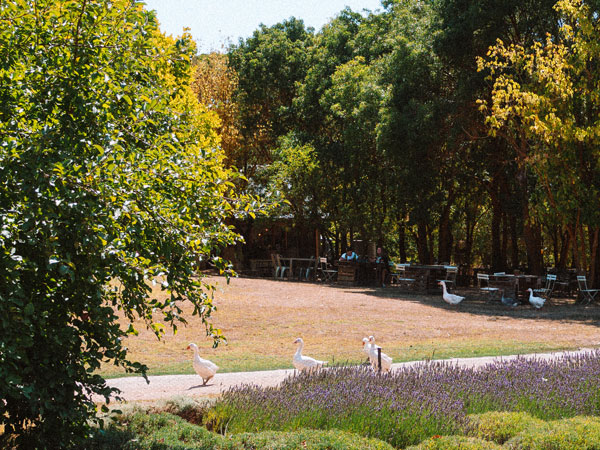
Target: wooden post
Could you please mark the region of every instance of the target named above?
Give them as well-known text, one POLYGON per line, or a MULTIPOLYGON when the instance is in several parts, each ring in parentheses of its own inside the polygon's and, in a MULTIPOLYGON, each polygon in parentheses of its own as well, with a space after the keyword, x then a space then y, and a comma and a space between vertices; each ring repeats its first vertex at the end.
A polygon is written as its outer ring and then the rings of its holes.
POLYGON ((315 259, 319 260, 318 259, 320 256, 320 248, 319 229, 317 228, 315 228, 315 259))
POLYGON ((378 356, 378 371, 380 374, 382 369, 381 358, 381 347, 379 347, 377 348, 378 356))

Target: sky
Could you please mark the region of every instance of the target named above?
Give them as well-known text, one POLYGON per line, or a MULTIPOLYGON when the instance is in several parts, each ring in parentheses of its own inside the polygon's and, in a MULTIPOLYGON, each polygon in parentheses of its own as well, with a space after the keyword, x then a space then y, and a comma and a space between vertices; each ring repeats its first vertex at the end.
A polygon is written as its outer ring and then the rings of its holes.
POLYGON ((248 38, 262 23, 271 26, 292 16, 303 20, 306 26, 311 26, 318 30, 345 7, 349 7, 354 11, 360 12, 364 9, 373 10, 381 9, 380 0, 144 0, 148 9, 156 10, 161 30, 169 35, 181 35, 184 27, 188 27, 201 52, 207 52, 212 50, 223 51, 229 43, 237 43, 239 38, 248 38))

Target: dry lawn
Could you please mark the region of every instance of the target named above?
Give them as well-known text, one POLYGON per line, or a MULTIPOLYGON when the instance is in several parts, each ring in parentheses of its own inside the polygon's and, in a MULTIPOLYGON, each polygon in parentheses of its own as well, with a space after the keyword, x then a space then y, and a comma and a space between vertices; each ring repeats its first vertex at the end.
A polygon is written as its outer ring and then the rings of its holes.
MULTIPOLYGON (((152 332, 139 325, 140 334, 127 340, 131 358, 149 365, 150 374, 191 373, 191 352, 185 349, 190 342, 195 342, 201 349, 202 356, 212 360, 221 367, 221 372, 291 368, 291 358, 296 348, 292 343, 296 337, 303 337, 305 344, 304 354, 333 362, 356 361, 363 359, 361 340, 365 336, 374 335, 378 344, 397 362, 417 359, 510 354, 600 346, 600 307, 575 305, 572 300, 557 300, 538 311, 527 305, 511 308, 481 299, 476 292, 460 291, 468 297, 458 309, 444 303, 440 296, 421 296, 401 293, 394 288, 368 288, 243 278, 232 280, 228 286, 224 278, 216 277, 211 280, 218 285, 215 303, 218 308, 212 319, 216 327, 221 328, 229 343, 214 349, 200 321, 191 315, 191 308, 186 309, 189 325, 174 335, 169 331, 160 343, 152 332)), ((106 376, 122 376, 122 372, 106 365, 101 373, 106 376)))

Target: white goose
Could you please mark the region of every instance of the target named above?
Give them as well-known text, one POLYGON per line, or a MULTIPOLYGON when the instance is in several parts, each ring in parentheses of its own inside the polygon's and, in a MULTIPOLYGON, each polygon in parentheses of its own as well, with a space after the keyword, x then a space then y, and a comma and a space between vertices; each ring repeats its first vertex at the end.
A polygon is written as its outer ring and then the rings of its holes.
POLYGON ((371 345, 368 338, 364 337, 362 340, 363 344, 363 351, 368 355, 369 361, 374 370, 375 369, 377 368, 377 361, 376 359, 374 360, 371 353, 371 345))
POLYGON ((537 309, 539 309, 543 307, 546 300, 543 298, 534 296, 533 291, 530 287, 528 290, 530 293, 529 300, 530 304, 536 308, 537 309))
POLYGON ((441 280, 438 284, 442 286, 443 290, 443 300, 447 302, 448 304, 453 305, 457 305, 461 303, 464 299, 466 297, 459 296, 454 294, 450 294, 447 290, 446 286, 445 281, 441 280))
POLYGON ((299 344, 296 352, 293 358, 293 364, 296 369, 300 371, 312 371, 320 368, 328 362, 326 361, 322 361, 309 357, 303 356, 302 351, 304 343, 302 338, 297 338, 294 342, 295 344, 299 344))
POLYGON ((193 366, 197 374, 202 378, 203 382, 203 386, 205 386, 209 380, 213 378, 216 373, 219 367, 213 363, 209 360, 203 359, 199 356, 199 351, 197 345, 191 342, 186 349, 193 349, 194 353, 193 366))
MULTIPOLYGON (((371 344, 370 349, 370 353, 372 362, 374 369, 378 369, 378 349, 382 348, 375 344, 375 340, 374 336, 369 336, 369 343, 371 344)), ((392 363, 392 358, 385 354, 386 353, 381 352, 381 370, 384 372, 390 372, 392 363)))

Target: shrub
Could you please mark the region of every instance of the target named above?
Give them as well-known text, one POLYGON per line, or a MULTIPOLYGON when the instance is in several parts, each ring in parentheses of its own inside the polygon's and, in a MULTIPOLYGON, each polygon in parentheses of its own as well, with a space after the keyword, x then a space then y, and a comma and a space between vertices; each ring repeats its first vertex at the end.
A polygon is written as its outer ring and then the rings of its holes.
POLYGON ((449 435, 462 434, 468 421, 467 415, 492 411, 512 411, 525 412, 540 419, 549 420, 580 415, 600 415, 600 352, 596 351, 584 355, 565 356, 551 361, 520 358, 506 362, 498 361, 478 369, 458 367, 447 363, 425 363, 400 369, 391 374, 380 376, 364 368, 350 367, 335 367, 312 374, 302 374, 289 378, 277 387, 238 386, 225 393, 206 414, 207 425, 216 430, 227 430, 238 433, 269 430, 292 431, 299 428, 340 429, 380 439, 398 447, 416 444, 435 434, 449 435))
POLYGON ((176 397, 158 403, 156 406, 149 408, 147 412, 153 414, 163 413, 164 412, 176 415, 193 424, 200 425, 204 424, 204 417, 206 413, 208 401, 200 402, 190 397, 176 397))
POLYGON ((177 416, 168 413, 154 414, 136 413, 124 422, 127 428, 127 432, 134 434, 135 438, 128 441, 122 448, 129 450, 156 449, 167 450, 240 450, 266 448, 273 450, 322 450, 330 449, 343 450, 394 450, 389 444, 376 439, 362 437, 348 432, 333 430, 326 431, 316 430, 300 430, 292 432, 278 432, 246 433, 225 437, 211 432, 200 426, 191 424, 177 416))
POLYGON ((237 178, 225 165, 217 134, 218 118, 197 102, 190 84, 195 46, 187 34, 177 41, 161 34, 154 14, 144 10, 142 2, 130 0, 1 0, 0 7, 0 315, 0 424, 6 431, 0 435, 0 448, 66 448, 89 438, 96 409, 92 394, 108 399, 116 393, 97 372, 102 363, 111 363, 131 372, 145 373, 145 366, 129 360, 123 338, 137 331, 120 325, 118 312, 130 321, 139 318, 160 335, 165 325, 174 328, 184 321, 181 302, 189 302, 215 338, 221 333, 209 325, 214 290, 193 270, 199 260, 209 261, 223 271, 231 272, 225 262, 214 254, 240 238, 227 222, 230 217, 242 215, 245 201, 236 196, 229 180, 237 178), (149 282, 158 278, 163 292, 157 296, 149 282))
POLYGON ((128 442, 123 448, 129 450, 162 449, 186 449, 209 450, 224 448, 225 439, 220 435, 211 432, 202 427, 191 424, 179 417, 168 413, 152 414, 136 413, 125 420, 124 424, 129 432, 133 433, 136 437, 128 442))
POLYGON ((500 450, 504 448, 496 443, 473 437, 456 436, 434 436, 418 445, 409 447, 405 450, 500 450))
POLYGON ((518 412, 505 412, 494 411, 481 414, 468 416, 469 423, 466 427, 466 434, 472 436, 502 444, 528 428, 542 425, 544 422, 526 413, 518 412))
POLYGON ((324 431, 304 429, 292 432, 277 432, 245 433, 233 436, 231 446, 226 448, 229 450, 234 450, 266 448, 270 450, 289 450, 293 449, 306 450, 327 450, 331 449, 342 450, 393 450, 392 446, 378 439, 361 437, 355 434, 343 431, 335 430, 324 431))
POLYGON ((577 416, 572 418, 548 422, 538 426, 526 429, 505 444, 505 448, 513 450, 600 450, 600 418, 594 417, 577 416))

